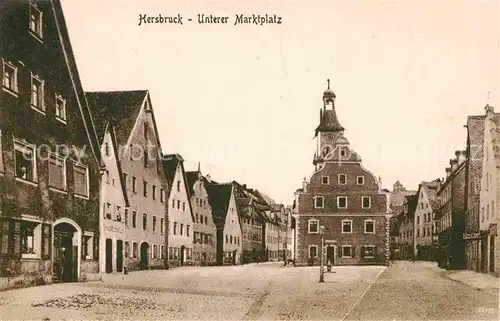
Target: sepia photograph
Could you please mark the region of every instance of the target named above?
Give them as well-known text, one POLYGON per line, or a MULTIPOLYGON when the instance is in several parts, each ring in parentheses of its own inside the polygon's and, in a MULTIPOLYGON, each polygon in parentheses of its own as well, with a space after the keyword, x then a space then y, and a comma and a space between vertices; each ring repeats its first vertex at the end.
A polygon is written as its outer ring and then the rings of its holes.
POLYGON ((500 1, 494 0, 83 0, 0 0, 0 55, 2 67, 0 97, 0 320, 337 320, 499 320, 500 240, 497 222, 500 218, 500 1))

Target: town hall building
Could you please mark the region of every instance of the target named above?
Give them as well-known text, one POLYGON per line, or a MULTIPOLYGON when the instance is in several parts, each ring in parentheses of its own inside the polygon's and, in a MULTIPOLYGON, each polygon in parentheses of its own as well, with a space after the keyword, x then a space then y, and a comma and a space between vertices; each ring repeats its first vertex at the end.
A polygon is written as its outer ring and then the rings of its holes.
POLYGON ((388 235, 389 229, 389 217, 387 213, 387 196, 382 192, 379 180, 369 171, 364 168, 360 156, 350 148, 349 142, 344 135, 344 130, 337 117, 335 109, 335 93, 331 90, 328 80, 328 88, 323 95, 323 107, 320 111, 320 122, 315 134, 317 146, 313 162, 315 169, 309 180, 304 179, 303 187, 295 192, 296 206, 294 216, 296 220, 297 235, 296 246, 296 264, 320 264, 320 257, 323 235, 324 243, 324 258, 336 265, 386 264, 389 251, 388 235))

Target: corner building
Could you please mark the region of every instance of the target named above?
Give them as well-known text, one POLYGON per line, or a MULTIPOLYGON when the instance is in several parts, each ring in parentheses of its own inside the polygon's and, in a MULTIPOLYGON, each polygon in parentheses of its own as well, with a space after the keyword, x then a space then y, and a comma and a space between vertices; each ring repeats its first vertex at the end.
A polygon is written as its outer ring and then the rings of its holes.
POLYGON ((317 147, 313 162, 315 169, 308 183, 304 178, 303 187, 294 194, 298 210, 295 215, 297 228, 296 261, 300 264, 319 264, 321 248, 321 226, 324 226, 324 250, 325 260, 330 260, 335 265, 387 264, 389 250, 389 217, 387 213, 387 197, 380 189, 379 182, 372 173, 364 168, 360 157, 351 149, 348 141, 344 136, 344 130, 337 118, 335 108, 335 93, 328 87, 323 96, 323 107, 320 111, 320 123, 316 130, 317 147))

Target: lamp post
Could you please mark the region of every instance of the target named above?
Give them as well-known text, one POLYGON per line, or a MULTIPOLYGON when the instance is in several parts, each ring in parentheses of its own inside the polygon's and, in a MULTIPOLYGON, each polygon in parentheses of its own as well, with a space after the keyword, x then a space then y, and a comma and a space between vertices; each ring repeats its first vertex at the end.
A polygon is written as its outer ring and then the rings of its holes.
POLYGON ((321 226, 320 227, 321 245, 320 256, 321 254, 320 261, 320 272, 319 283, 324 283, 324 231, 325 227, 323 225, 321 226))

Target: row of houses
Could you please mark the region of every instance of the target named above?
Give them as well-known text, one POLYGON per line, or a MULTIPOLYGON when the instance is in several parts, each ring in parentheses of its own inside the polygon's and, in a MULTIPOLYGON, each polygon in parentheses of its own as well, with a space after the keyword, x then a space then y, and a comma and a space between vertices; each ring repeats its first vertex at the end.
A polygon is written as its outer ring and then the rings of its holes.
POLYGON ((85 92, 81 83, 60 1, 1 1, 1 29, 2 88, 0 92, 0 287, 5 288, 37 284, 100 279, 102 274, 149 268, 167 268, 182 265, 218 265, 293 258, 294 220, 290 208, 275 203, 267 196, 238 182, 218 183, 198 170, 186 171, 183 158, 178 154, 165 154, 160 143, 151 94, 146 90, 99 92, 85 92))
POLYGON ((500 248, 497 221, 499 215, 500 193, 500 113, 495 113, 493 107, 486 105, 483 115, 468 116, 466 125, 467 131, 465 149, 457 151, 445 169, 446 177, 427 182, 422 182, 416 191, 406 191, 398 181, 390 194, 391 209, 395 215, 391 220, 391 252, 394 258, 406 259, 412 258, 437 261, 440 267, 451 269, 466 269, 498 276, 500 267, 500 248))

